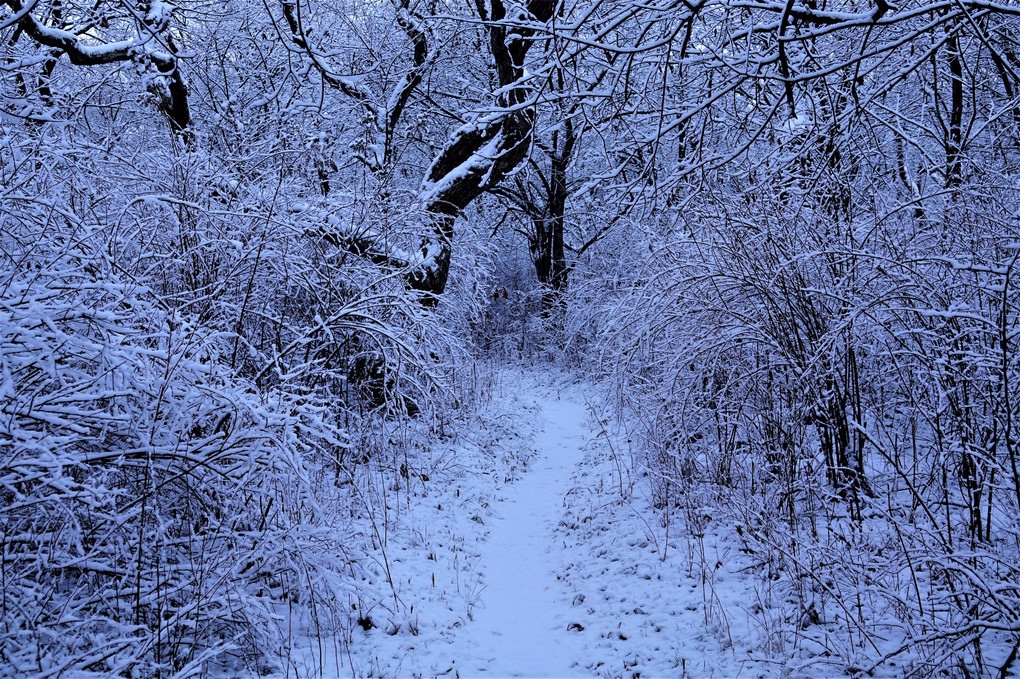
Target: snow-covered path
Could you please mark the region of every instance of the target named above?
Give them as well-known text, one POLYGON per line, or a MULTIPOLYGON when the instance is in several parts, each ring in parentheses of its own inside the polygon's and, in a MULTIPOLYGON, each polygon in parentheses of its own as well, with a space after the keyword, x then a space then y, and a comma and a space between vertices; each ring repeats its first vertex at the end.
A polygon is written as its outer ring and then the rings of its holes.
POLYGON ((523 479, 510 488, 509 497, 497 508, 497 519, 489 523, 490 536, 482 548, 480 565, 484 586, 471 623, 461 628, 452 650, 461 657, 460 676, 505 676, 548 677, 592 676, 584 668, 584 645, 568 617, 569 601, 557 573, 562 571, 567 550, 555 531, 563 515, 563 500, 571 488, 571 478, 580 463, 586 438, 589 434, 587 406, 577 389, 561 389, 542 403, 544 424, 535 433, 536 452, 523 479))
POLYGON ((461 425, 459 437, 421 449, 405 486, 380 485, 375 489, 388 514, 360 530, 368 538, 378 537, 374 561, 367 561, 349 605, 372 624, 352 629, 348 638, 322 650, 316 637, 290 654, 297 678, 420 678, 575 677, 636 678, 772 676, 775 671, 751 655, 766 637, 746 611, 747 602, 768 604, 768 592, 752 591, 742 570, 748 564, 728 537, 732 527, 708 514, 697 514, 697 532, 690 531, 691 516, 678 511, 668 522, 652 505, 649 485, 623 431, 616 431, 593 386, 551 370, 517 371, 507 368, 496 373, 489 404, 461 425))

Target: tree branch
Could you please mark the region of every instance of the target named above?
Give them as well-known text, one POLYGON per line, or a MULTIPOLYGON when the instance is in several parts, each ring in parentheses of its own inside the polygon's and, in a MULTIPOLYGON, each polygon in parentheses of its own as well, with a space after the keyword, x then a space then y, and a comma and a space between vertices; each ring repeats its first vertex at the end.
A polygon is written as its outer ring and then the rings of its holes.
POLYGON ((24 5, 18 0, 2 0, 15 14, 4 23, 12 26, 14 21, 29 36, 39 44, 67 55, 69 61, 75 65, 90 66, 137 60, 141 58, 148 59, 162 75, 167 76, 167 96, 161 109, 167 117, 174 132, 181 134, 189 145, 193 142, 193 137, 188 129, 191 119, 187 86, 179 69, 177 56, 160 51, 148 49, 145 45, 149 40, 137 39, 97 45, 85 43, 75 33, 45 25, 30 12, 37 2, 24 5))

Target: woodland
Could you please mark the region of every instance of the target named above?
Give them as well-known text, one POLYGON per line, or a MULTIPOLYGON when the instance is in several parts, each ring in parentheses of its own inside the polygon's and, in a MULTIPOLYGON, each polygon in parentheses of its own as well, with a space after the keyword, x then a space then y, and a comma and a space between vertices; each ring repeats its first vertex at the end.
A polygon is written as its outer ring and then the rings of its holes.
POLYGON ((386 491, 427 482, 422 452, 465 434, 505 365, 540 377, 553 366, 585 381, 627 446, 621 455, 649 500, 649 523, 698 536, 720 524, 747 565, 742 576, 774 592, 781 606, 746 605, 767 633, 754 652, 774 661, 775 676, 1015 677, 1020 639, 1020 290, 1020 6, 1011 0, 59 0, 0 0, 0 677, 293 676, 280 655, 297 629, 353 647, 370 621, 351 601, 388 528, 386 491))

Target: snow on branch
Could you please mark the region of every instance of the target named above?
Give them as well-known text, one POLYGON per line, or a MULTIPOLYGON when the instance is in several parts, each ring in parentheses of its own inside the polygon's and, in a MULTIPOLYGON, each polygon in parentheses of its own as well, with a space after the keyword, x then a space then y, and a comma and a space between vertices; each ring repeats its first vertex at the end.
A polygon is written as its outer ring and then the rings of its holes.
POLYGON ((151 34, 108 43, 91 44, 73 32, 50 26, 35 17, 31 11, 38 2, 32 2, 24 5, 18 0, 2 0, 14 13, 2 22, 3 27, 16 25, 40 45, 54 49, 65 55, 72 64, 82 66, 94 66, 129 61, 149 61, 167 80, 163 109, 175 131, 184 134, 187 140, 191 135, 186 132, 191 120, 187 86, 179 69, 177 57, 173 54, 150 47, 151 34))

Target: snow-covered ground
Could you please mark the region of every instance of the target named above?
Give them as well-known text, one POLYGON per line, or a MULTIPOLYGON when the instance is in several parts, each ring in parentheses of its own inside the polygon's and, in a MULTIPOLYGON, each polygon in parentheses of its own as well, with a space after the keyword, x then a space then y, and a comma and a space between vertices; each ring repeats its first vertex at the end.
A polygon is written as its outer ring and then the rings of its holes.
POLYGON ((490 404, 447 449, 431 449, 409 477, 407 500, 387 506, 388 526, 356 603, 368 629, 354 628, 348 644, 313 642, 298 645, 291 658, 290 676, 385 677, 596 677, 763 676, 775 669, 750 656, 763 637, 744 610, 753 597, 738 574, 745 563, 710 526, 693 536, 682 526, 668 526, 651 507, 645 483, 626 451, 626 441, 614 440, 599 417, 591 387, 543 370, 533 373, 501 372, 490 404))

